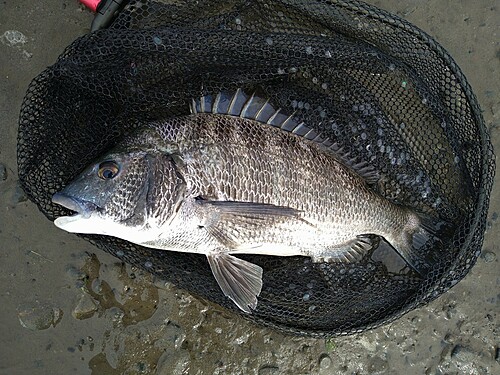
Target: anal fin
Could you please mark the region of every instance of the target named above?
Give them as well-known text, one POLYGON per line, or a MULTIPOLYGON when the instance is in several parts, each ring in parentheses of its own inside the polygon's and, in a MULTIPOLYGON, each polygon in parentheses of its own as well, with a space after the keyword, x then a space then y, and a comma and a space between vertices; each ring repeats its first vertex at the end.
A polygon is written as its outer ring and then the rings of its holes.
POLYGON ((208 260, 213 274, 225 296, 229 298, 242 310, 247 313, 251 313, 251 310, 255 309, 257 305, 257 300, 262 288, 262 268, 255 264, 243 260, 226 253, 219 253, 217 254, 211 254, 207 255, 208 260))
POLYGON ((352 240, 340 245, 326 249, 320 254, 311 257, 313 261, 317 263, 321 262, 342 263, 352 263, 360 261, 367 253, 378 246, 380 239, 377 235, 360 235, 352 240))

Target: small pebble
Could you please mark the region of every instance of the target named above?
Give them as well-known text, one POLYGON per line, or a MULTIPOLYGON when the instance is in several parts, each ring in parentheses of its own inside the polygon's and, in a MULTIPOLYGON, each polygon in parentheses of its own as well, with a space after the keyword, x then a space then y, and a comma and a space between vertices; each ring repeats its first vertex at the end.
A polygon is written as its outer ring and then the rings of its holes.
POLYGON ((12 199, 12 203, 15 204, 21 203, 27 201, 28 198, 27 197, 19 184, 17 184, 13 192, 12 199))
POLYGON ((443 340, 445 343, 450 344, 454 344, 456 342, 456 338, 453 334, 449 333, 448 333, 444 336, 443 340))
POLYGON ((68 276, 77 280, 83 280, 87 278, 88 277, 85 272, 84 272, 77 268, 73 266, 68 266, 68 269, 67 267, 66 272, 68 276))
POLYGON ((476 353, 469 348, 465 346, 461 345, 456 345, 452 350, 450 356, 454 360, 466 363, 475 363, 477 359, 478 355, 478 353, 476 353))
POLYGON ((13 46, 27 43, 28 41, 27 37, 22 33, 20 31, 14 30, 6 30, 0 37, 0 41, 9 46, 13 46))
POLYGON ((279 367, 271 365, 265 365, 261 367, 258 372, 259 375, 265 375, 278 374, 279 372, 279 367))
POLYGON ((92 317, 97 310, 97 307, 93 299, 86 293, 81 295, 77 304, 75 308, 73 309, 72 314, 73 317, 78 320, 83 320, 92 317))
POLYGON ((61 309, 52 306, 47 304, 36 303, 34 306, 27 306, 21 307, 18 311, 18 316, 20 323, 23 327, 33 331, 46 329, 51 326, 55 326, 59 323, 62 318, 63 313, 61 309))
POLYGON ((322 370, 330 368, 332 362, 331 358, 327 355, 326 354, 321 357, 320 358, 320 369, 322 370))
POLYGON ((7 178, 7 170, 5 166, 6 165, 0 164, 0 181, 5 181, 7 178))
POLYGON ((111 321, 116 324, 121 324, 122 321, 125 314, 122 309, 121 309, 117 307, 112 307, 107 310, 107 315, 108 313, 110 317, 111 315, 111 321))
POLYGON ((98 278, 97 278, 93 280, 91 284, 91 289, 94 293, 99 294, 102 292, 102 283, 100 279, 98 278))
POLYGON ((487 263, 493 262, 496 258, 496 254, 490 251, 485 251, 481 254, 481 258, 487 263))
POLYGON ((449 320, 455 316, 457 311, 456 310, 455 306, 452 304, 447 304, 443 306, 443 311, 445 315, 445 319, 449 320))
POLYGON ((388 368, 388 362, 385 360, 379 357, 373 357, 369 363, 368 366, 368 370, 370 374, 380 373, 384 373, 388 368))
POLYGON ((189 353, 187 350, 182 349, 175 352, 176 355, 172 355, 172 351, 166 349, 158 360, 157 365, 156 372, 154 373, 161 374, 187 374, 191 371, 189 369, 191 361, 189 353))

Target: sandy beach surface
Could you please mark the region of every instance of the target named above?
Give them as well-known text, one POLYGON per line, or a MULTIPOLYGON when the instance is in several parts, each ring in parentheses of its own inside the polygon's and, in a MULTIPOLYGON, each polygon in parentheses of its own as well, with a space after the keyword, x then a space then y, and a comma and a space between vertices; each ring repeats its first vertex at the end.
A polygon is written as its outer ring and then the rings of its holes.
MULTIPOLYGON (((53 62, 70 42, 89 31, 92 15, 75 1, 48 0, 41 2, 4 0, 0 4, 0 375, 83 374, 260 374, 386 374, 390 375, 437 374, 500 374, 500 311, 499 232, 500 190, 497 183, 493 189, 483 253, 474 267, 463 281, 427 306, 413 311, 393 323, 359 335, 323 340, 288 336, 252 324, 212 303, 202 300, 122 263, 75 236, 56 229, 24 195, 19 185, 16 168, 16 141, 19 110, 28 85, 33 78, 53 62)), ((478 98, 496 151, 500 144, 500 4, 493 0, 418 0, 377 0, 370 3, 407 19, 434 37, 449 51, 466 75, 478 98)))

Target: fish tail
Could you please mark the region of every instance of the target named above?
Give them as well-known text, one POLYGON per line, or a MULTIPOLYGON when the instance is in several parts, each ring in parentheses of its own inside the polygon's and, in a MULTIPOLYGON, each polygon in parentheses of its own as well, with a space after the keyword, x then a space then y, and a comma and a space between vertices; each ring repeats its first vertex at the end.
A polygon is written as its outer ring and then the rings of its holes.
POLYGON ((445 229, 449 228, 448 224, 440 220, 438 220, 423 214, 411 213, 407 223, 402 231, 390 241, 391 245, 412 269, 416 271, 420 276, 425 277, 432 268, 434 262, 427 252, 424 252, 425 245, 440 238, 444 233, 445 229))

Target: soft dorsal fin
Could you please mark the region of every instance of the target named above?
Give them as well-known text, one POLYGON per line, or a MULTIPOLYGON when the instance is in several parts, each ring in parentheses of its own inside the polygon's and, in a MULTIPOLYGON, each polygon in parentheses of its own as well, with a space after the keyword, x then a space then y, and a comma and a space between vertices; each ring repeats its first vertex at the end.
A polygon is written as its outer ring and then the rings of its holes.
POLYGON ((283 112, 281 108, 277 108, 271 104, 269 99, 265 99, 253 93, 249 96, 240 88, 233 93, 225 92, 219 92, 214 96, 208 95, 192 100, 190 107, 191 114, 206 113, 235 116, 256 121, 273 126, 296 135, 300 137, 319 144, 324 148, 333 153, 342 163, 350 168, 363 177, 368 184, 374 184, 378 182, 379 177, 375 170, 368 163, 359 161, 344 150, 334 141, 318 132, 296 117, 294 111, 291 114, 283 112))

